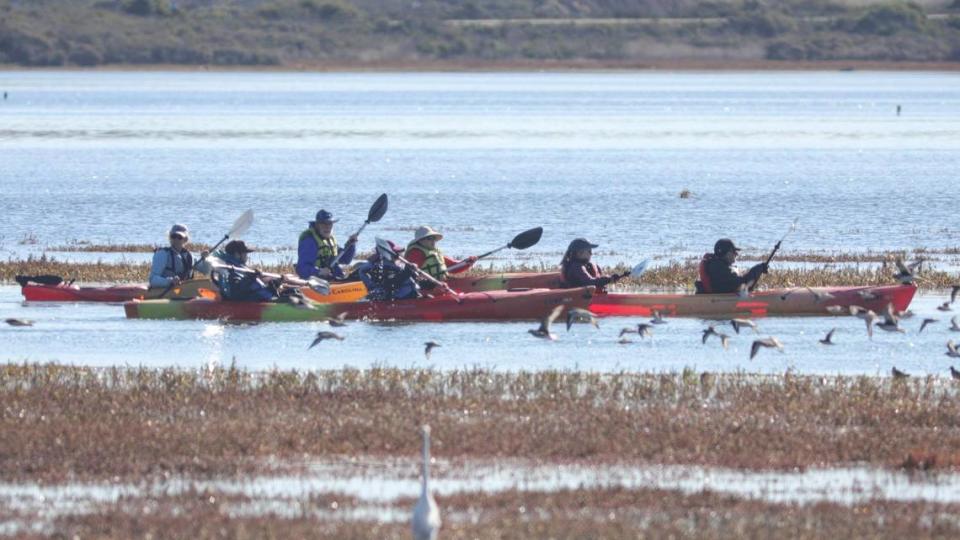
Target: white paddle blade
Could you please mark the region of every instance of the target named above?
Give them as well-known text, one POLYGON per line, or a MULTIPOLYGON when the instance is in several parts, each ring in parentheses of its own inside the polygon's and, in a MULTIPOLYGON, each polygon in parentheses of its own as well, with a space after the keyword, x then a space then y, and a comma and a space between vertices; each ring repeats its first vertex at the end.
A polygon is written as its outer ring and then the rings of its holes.
POLYGON ((645 259, 632 268, 629 275, 633 278, 639 278, 648 268, 651 262, 649 259, 645 259))
POLYGON ((320 294, 325 296, 330 294, 330 287, 329 282, 315 276, 311 276, 308 281, 310 288, 314 291, 320 294))
POLYGON ((388 261, 392 261, 396 258, 396 254, 393 249, 390 243, 386 240, 382 238, 377 237, 375 240, 376 250, 380 257, 388 261))
POLYGON ((229 237, 233 238, 244 233, 249 230, 253 223, 254 219, 254 213, 252 209, 248 209, 236 220, 228 234, 229 237))

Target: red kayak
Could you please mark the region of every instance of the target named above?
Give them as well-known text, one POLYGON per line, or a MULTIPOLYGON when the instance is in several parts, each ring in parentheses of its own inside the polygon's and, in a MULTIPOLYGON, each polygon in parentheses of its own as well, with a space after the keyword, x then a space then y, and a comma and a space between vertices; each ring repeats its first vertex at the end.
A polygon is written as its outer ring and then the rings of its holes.
POLYGON ((147 287, 143 286, 82 287, 62 283, 58 285, 49 285, 27 284, 22 287, 22 294, 27 301, 63 302, 125 302, 137 298, 143 297, 147 291, 147 287))
POLYGON ((733 316, 806 315, 849 315, 849 307, 855 305, 880 313, 890 303, 896 311, 906 311, 918 287, 911 285, 842 287, 829 287, 778 289, 755 292, 746 297, 733 294, 639 294, 617 293, 597 294, 588 308, 595 314, 605 316, 650 316, 656 311, 670 316, 727 317, 733 316))

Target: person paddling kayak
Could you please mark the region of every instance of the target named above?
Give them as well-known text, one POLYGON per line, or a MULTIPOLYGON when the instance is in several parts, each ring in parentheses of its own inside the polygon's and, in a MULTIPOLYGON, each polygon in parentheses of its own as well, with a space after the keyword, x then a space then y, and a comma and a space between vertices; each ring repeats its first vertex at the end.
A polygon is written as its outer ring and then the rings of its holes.
POLYGON ((255 251, 239 240, 234 240, 227 243, 223 251, 217 253, 217 258, 226 266, 214 264, 214 269, 211 273, 211 279, 219 290, 222 298, 228 301, 267 302, 277 301, 284 297, 296 292, 296 289, 286 289, 281 280, 277 279, 264 282, 259 272, 247 266, 248 254, 255 251))
POLYGON ((768 266, 765 262, 755 265, 745 274, 741 275, 734 265, 740 249, 736 247, 732 240, 726 238, 718 240, 715 244, 713 253, 706 253, 701 260, 699 267, 699 279, 695 284, 697 294, 711 294, 734 293, 738 292, 742 286, 751 284, 759 279, 760 275, 768 272, 768 266))
POLYGON ((390 250, 384 249, 378 246, 375 253, 365 262, 359 266, 357 273, 368 290, 367 299, 374 301, 386 301, 419 297, 419 287, 415 279, 415 272, 413 268, 396 260, 395 256, 403 252, 403 248, 387 240, 390 250))
POLYGON ((189 232, 187 226, 182 224, 174 224, 168 234, 170 246, 156 249, 153 256, 149 278, 149 287, 154 288, 176 287, 185 281, 193 278, 195 269, 203 272, 203 268, 195 268, 193 258, 191 254, 186 247, 189 241, 189 232))
POLYGON ((627 274, 617 274, 605 275, 599 265, 591 261, 592 255, 592 249, 599 246, 591 243, 584 238, 576 238, 569 244, 561 262, 561 271, 564 287, 569 288, 587 286, 595 286, 599 292, 604 292, 608 285, 621 279, 627 274))
POLYGON ((315 276, 326 279, 341 280, 345 277, 341 264, 346 265, 350 263, 355 255, 357 240, 357 234, 350 235, 345 245, 341 248, 333 234, 333 226, 338 220, 333 219, 333 214, 321 208, 317 213, 314 221, 309 222, 308 228, 300 234, 298 245, 298 258, 295 268, 299 278, 306 279, 315 276))
MULTIPOLYGON (((413 240, 408 244, 403 257, 437 280, 445 282, 448 274, 455 274, 465 272, 477 261, 477 257, 472 256, 460 261, 445 256, 437 246, 437 242, 444 237, 441 233, 428 226, 420 226, 416 231, 413 240), (454 270, 448 270, 448 267, 463 264, 454 270)), ((425 288, 431 288, 428 284, 425 288)))

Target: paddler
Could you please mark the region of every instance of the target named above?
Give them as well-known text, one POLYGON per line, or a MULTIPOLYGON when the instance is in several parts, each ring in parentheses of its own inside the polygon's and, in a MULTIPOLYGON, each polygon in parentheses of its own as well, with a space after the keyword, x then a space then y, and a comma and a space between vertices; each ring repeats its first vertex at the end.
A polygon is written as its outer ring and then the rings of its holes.
POLYGON ((584 238, 575 238, 568 246, 561 263, 561 273, 563 281, 566 287, 596 286, 599 291, 604 291, 608 285, 621 279, 628 274, 614 274, 608 275, 604 274, 600 266, 591 261, 592 255, 592 249, 599 246, 591 243, 584 238))
POLYGON ((357 239, 356 234, 350 236, 344 246, 340 247, 336 239, 333 235, 333 226, 338 220, 333 219, 333 214, 321 208, 316 214, 315 220, 310 222, 308 228, 300 234, 298 245, 298 258, 295 268, 299 278, 306 279, 315 276, 329 280, 344 280, 345 274, 341 266, 349 264, 355 255, 357 239))
POLYGON ((186 247, 189 241, 189 232, 187 226, 182 224, 176 224, 171 227, 168 236, 170 246, 159 248, 154 252, 149 278, 149 286, 153 288, 165 288, 178 286, 185 281, 194 278, 194 259, 186 247))
MULTIPOLYGON (((408 244, 404 254, 404 258, 415 264, 426 273, 437 280, 446 281, 448 274, 455 274, 465 272, 477 261, 477 257, 472 256, 461 261, 445 256, 437 246, 437 242, 444 237, 441 233, 428 226, 424 225, 419 227, 416 231, 413 240, 408 244), (453 265, 459 265, 456 269, 450 270, 453 265)), ((431 288, 429 284, 424 288, 431 288)))
POLYGON ((212 281, 218 288, 223 299, 230 301, 268 302, 278 301, 283 294, 284 285, 281 280, 275 279, 265 283, 260 273, 256 270, 247 266, 248 254, 254 251, 241 240, 234 240, 227 243, 223 251, 216 256, 224 264, 217 264, 211 274, 212 281))
POLYGON ((384 247, 378 244, 374 254, 365 262, 359 266, 357 273, 368 290, 367 299, 375 301, 384 301, 413 298, 418 298, 420 290, 416 280, 414 268, 396 260, 396 255, 403 253, 404 249, 400 246, 390 241, 386 241, 384 247))
POLYGON ((749 271, 742 275, 734 265, 740 250, 730 239, 723 238, 716 242, 712 253, 705 254, 701 260, 699 267, 699 280, 695 282, 696 294, 710 294, 733 293, 739 292, 744 285, 748 286, 756 281, 761 275, 768 272, 768 266, 765 262, 754 265, 749 271))

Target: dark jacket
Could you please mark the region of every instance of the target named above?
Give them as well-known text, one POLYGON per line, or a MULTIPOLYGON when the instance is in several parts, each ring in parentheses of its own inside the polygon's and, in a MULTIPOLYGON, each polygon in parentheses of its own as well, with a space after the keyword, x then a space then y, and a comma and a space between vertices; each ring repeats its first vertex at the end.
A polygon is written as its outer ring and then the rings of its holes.
POLYGON ((598 265, 592 262, 585 262, 577 260, 569 260, 564 262, 561 270, 564 283, 568 287, 596 286, 598 290, 603 290, 607 285, 613 281, 612 277, 603 275, 602 270, 598 265))
POLYGON ((227 264, 238 269, 226 268, 219 268, 211 271, 211 279, 219 290, 222 298, 229 301, 268 302, 276 300, 275 290, 263 281, 254 270, 246 266, 238 259, 228 254, 223 254, 221 258, 227 264))
POLYGON ((384 261, 378 257, 376 261, 363 263, 358 269, 359 277, 367 288, 368 292, 367 298, 373 301, 385 301, 412 298, 417 298, 419 294, 419 289, 414 277, 414 269, 406 265, 401 266, 389 261, 384 261))
POLYGON ((766 265, 762 263, 755 265, 745 274, 741 276, 732 265, 722 258, 711 253, 704 256, 700 264, 700 279, 696 283, 697 294, 718 294, 739 292, 742 285, 755 281, 766 269, 766 265))

